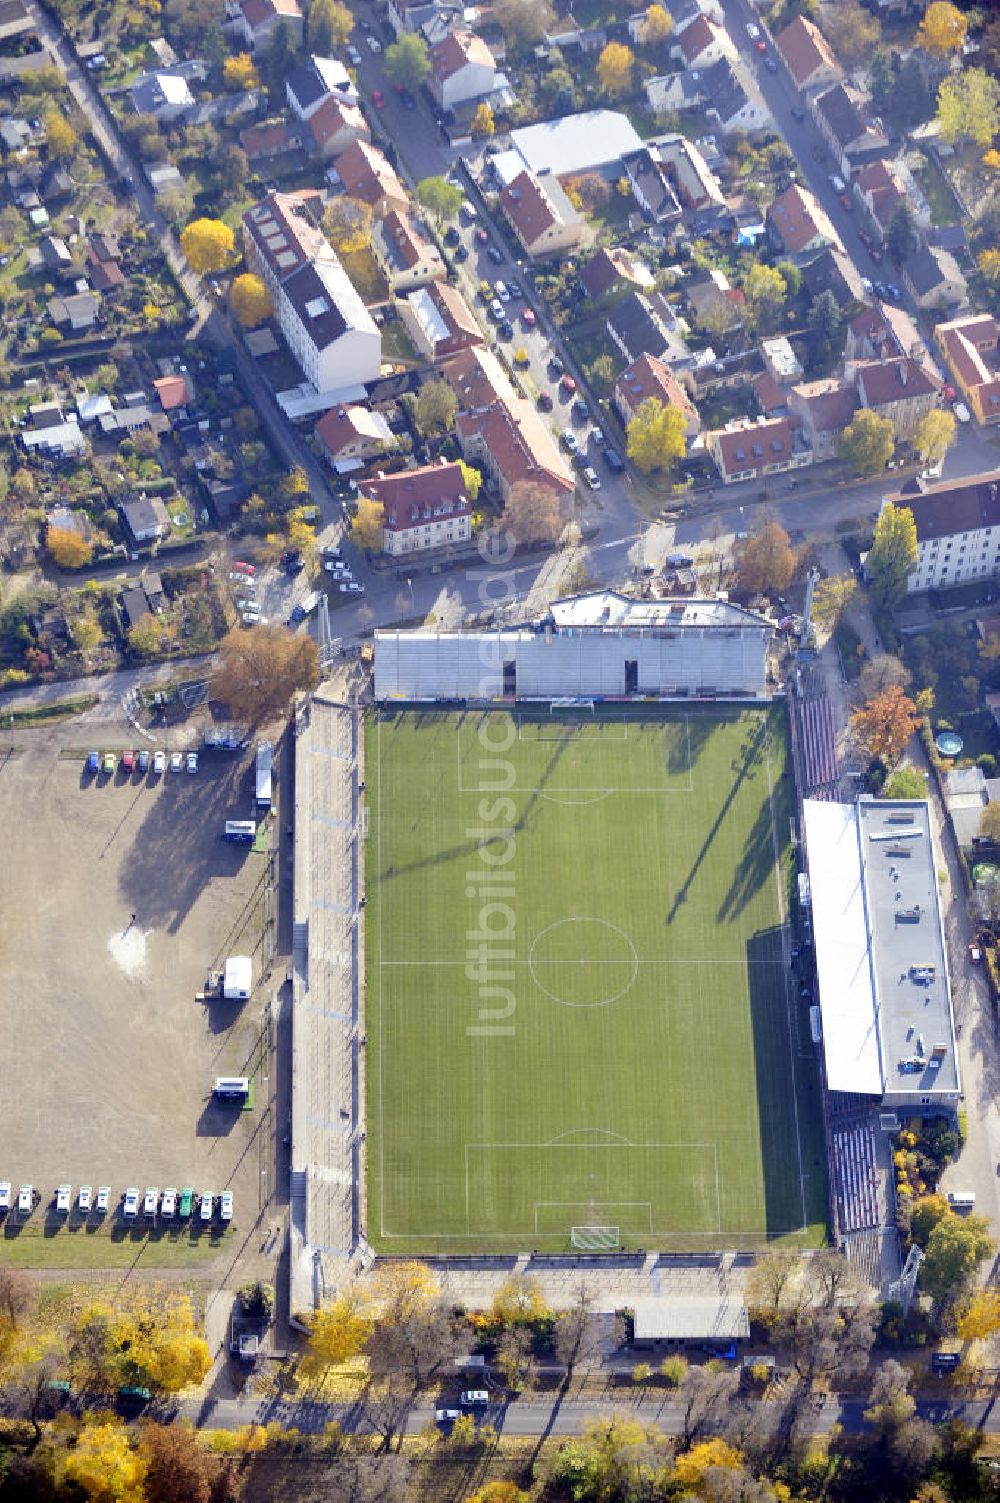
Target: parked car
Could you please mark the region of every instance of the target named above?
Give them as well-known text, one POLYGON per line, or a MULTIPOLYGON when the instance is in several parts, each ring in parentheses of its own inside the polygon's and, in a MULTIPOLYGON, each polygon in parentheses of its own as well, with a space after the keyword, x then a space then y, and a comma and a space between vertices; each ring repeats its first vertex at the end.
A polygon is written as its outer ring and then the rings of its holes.
POLYGON ((89 1213, 92 1206, 92 1187, 88 1185, 82 1185, 79 1190, 77 1200, 79 1211, 83 1213, 89 1213))
POLYGON ((10 1210, 11 1204, 11 1183, 3 1180, 0 1184, 0 1212, 6 1212, 10 1210))
POLYGON ((544 390, 539 392, 536 400, 539 410, 546 412, 552 412, 554 404, 551 394, 544 390))
POLYGON ((451 225, 446 230, 443 237, 445 245, 450 246, 457 246, 460 242, 460 234, 457 226, 451 225))
POLYGON ((576 435, 571 428, 565 428, 560 435, 561 442, 569 454, 575 454, 579 448, 579 443, 576 435))
POLYGON ((503 303, 498 299, 494 299, 490 304, 489 308, 490 316, 498 324, 505 320, 505 313, 503 303))
POLYGON ((147 1217, 152 1217, 156 1215, 159 1199, 159 1192, 158 1187, 147 1187, 143 1199, 143 1214, 147 1217))
POLYGON ((416 101, 410 90, 403 89, 400 94, 400 99, 404 109, 409 110, 414 110, 416 106, 416 101))
POLYGON ((360 65, 362 61, 361 53, 353 44, 349 44, 346 49, 348 58, 351 64, 356 67, 360 65))
POLYGON ((487 1408, 489 1401, 489 1393, 485 1390, 466 1390, 461 1393, 461 1403, 464 1408, 487 1408))
POLYGON ((576 384, 575 380, 571 375, 564 373, 560 380, 560 387, 564 394, 569 395, 573 395, 576 391, 576 384))
POLYGON ((624 470, 625 466, 624 462, 616 450, 610 447, 606 447, 603 452, 604 459, 609 468, 614 472, 619 473, 624 470))
POLYGON ((550 373, 555 377, 560 377, 563 375, 565 368, 561 359, 557 354, 553 353, 549 357, 548 366, 550 373))
POLYGON ((98 774, 100 767, 100 757, 98 751, 92 751, 87 755, 86 769, 89 774, 98 774))
POLYGON ((110 1186, 99 1186, 98 1189, 95 1204, 95 1209, 98 1214, 103 1215, 107 1214, 110 1202, 110 1186))
POLYGON ((123 1216, 128 1219, 134 1219, 138 1213, 140 1191, 137 1187, 128 1187, 124 1194, 122 1209, 123 1216))
POLYGON ((154 754, 153 759, 153 771, 155 775, 160 776, 164 773, 166 766, 166 757, 165 752, 161 750, 157 750, 154 754))
POLYGON ((505 259, 502 251, 496 246, 491 244, 487 248, 487 255, 491 262, 496 265, 502 265, 505 259))
POLYGON ((381 54, 382 50, 381 43, 373 36, 370 35, 365 38, 369 50, 375 55, 381 54))
POLYGON ((182 1218, 186 1218, 190 1216, 192 1212, 194 1197, 194 1192, 192 1187, 186 1187, 181 1189, 178 1205, 178 1215, 182 1218))
POLYGON ((127 750, 122 754, 121 763, 122 769, 127 775, 131 775, 134 769, 135 763, 135 752, 131 750, 127 750))
POLYGON ((234 1200, 232 1191, 227 1190, 221 1193, 219 1207, 220 1219, 224 1222, 232 1221, 234 1200))
POLYGON ((140 775, 147 775, 150 763, 150 754, 148 750, 143 749, 138 752, 137 761, 137 769, 140 775))
POLYGON ((177 1191, 173 1188, 164 1189, 160 1207, 160 1213, 162 1217, 172 1218, 176 1214, 177 1196, 177 1191))
POLYGON ((537 318, 535 312, 529 307, 525 307, 522 311, 521 315, 524 326, 528 328, 532 328, 536 326, 537 322, 537 318))
POLYGON ((495 292, 500 301, 505 303, 509 301, 511 297, 511 292, 504 281, 498 280, 495 285, 495 292))
POLYGON ((588 466, 583 469, 583 477, 589 489, 598 491, 601 487, 601 481, 595 470, 592 467, 588 466))
POLYGON ((749 39, 756 42, 760 38, 761 34, 759 26, 753 22, 747 22, 745 27, 747 35, 749 39))
POLYGON ((201 1221, 206 1223, 211 1221, 213 1212, 214 1196, 212 1192, 202 1191, 200 1198, 200 1208, 199 1215, 201 1221))
POLYGON ((380 110, 384 109, 385 103, 385 99, 382 91, 376 88, 371 91, 371 97, 372 103, 376 109, 380 110))
POLYGON ((170 773, 180 773, 183 769, 183 759, 182 755, 179 751, 175 751, 170 755, 169 766, 170 773))
POLYGON ((454 248, 453 257, 454 261, 458 263, 463 263, 468 260, 469 253, 467 247, 460 244, 454 248))
POLYGON ((106 775, 112 775, 115 770, 116 760, 113 753, 109 752, 104 755, 103 762, 103 770, 106 775))
POLYGON ((187 773, 193 775, 197 773, 198 769, 198 754, 193 751, 186 754, 186 760, 185 764, 187 773))
MULTIPOLYGON (((764 59, 764 65, 767 70, 773 74, 777 74, 778 70, 778 65, 773 56, 767 55, 764 59)), ((762 50, 764 44, 760 44, 759 50, 762 50)))
POLYGON ((300 602, 293 606, 289 616, 289 625, 296 625, 305 619, 306 611, 300 602))
POLYGON ((589 414, 586 403, 581 397, 577 397, 573 402, 571 407, 571 411, 573 418, 581 422, 586 422, 588 418, 589 414))
POLYGON ((240 560, 235 560, 232 565, 233 569, 239 572, 250 576, 254 575, 256 571, 254 565, 246 561, 240 560))
POLYGON ((800 105, 793 105, 791 112, 794 120, 799 123, 805 122, 806 117, 806 110, 800 105))
POLYGON ((514 335, 514 327, 508 319, 504 319, 498 326, 498 334, 501 340, 508 341, 512 339, 514 335))
POLYGON ((20 1214, 27 1215, 31 1213, 34 1207, 34 1187, 29 1184, 20 1185, 17 1201, 17 1209, 20 1214))
POLYGON ((461 1417, 462 1411, 454 1408, 441 1407, 435 1409, 435 1422, 440 1425, 450 1426, 461 1417))

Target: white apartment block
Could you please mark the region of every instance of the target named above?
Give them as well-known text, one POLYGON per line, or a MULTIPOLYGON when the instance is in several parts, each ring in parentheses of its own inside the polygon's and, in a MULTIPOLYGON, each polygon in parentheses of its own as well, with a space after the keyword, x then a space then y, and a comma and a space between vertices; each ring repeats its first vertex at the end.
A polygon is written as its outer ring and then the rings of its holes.
POLYGON ((381 337, 377 327, 311 212, 308 194, 272 193, 243 216, 243 237, 248 267, 262 278, 269 291, 281 331, 308 381, 319 393, 336 393, 355 389, 377 378, 381 367, 381 337))
POLYGON ((884 499, 883 506, 890 504, 911 509, 916 524, 918 553, 917 565, 906 581, 908 592, 946 589, 966 582, 1000 575, 1000 469, 990 473, 954 481, 916 482, 918 489, 912 493, 902 492, 884 499))

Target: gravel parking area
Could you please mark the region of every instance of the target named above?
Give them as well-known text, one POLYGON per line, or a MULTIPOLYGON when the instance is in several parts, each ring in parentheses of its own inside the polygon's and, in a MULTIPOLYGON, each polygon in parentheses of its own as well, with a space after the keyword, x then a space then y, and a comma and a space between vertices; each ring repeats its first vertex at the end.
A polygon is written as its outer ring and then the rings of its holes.
POLYGON ((265 940, 270 856, 223 840, 224 820, 249 817, 253 792, 252 750, 233 758, 200 756, 197 774, 89 776, 79 723, 56 732, 14 734, 0 752, 0 811, 7 844, 0 874, 0 995, 5 1087, 0 1100, 0 1180, 35 1184, 41 1201, 25 1226, 15 1212, 5 1218, 0 1260, 67 1266, 119 1266, 140 1256, 150 1266, 197 1260, 253 1230, 273 1164, 268 1055, 270 986, 265 940), (235 1192, 234 1239, 213 1228, 123 1223, 118 1204, 127 1185, 235 1192), (209 969, 240 953, 253 955, 254 994, 247 1003, 197 999, 209 969), (255 1075, 255 1109, 221 1108, 210 1096, 218 1074, 255 1075), (104 1223, 75 1210, 79 1184, 111 1185, 111 1214, 104 1223), (68 1220, 50 1208, 56 1186, 64 1181, 73 1184, 74 1209, 68 1220))

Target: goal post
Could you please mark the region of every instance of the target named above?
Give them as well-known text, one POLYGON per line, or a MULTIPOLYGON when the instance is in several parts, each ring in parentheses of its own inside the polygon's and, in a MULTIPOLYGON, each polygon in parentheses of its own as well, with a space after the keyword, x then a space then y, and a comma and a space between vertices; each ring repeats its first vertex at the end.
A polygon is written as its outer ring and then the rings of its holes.
POLYGON ((595 713, 596 706, 593 698, 567 697, 556 697, 549 702, 549 711, 551 715, 560 712, 580 712, 595 713))
POLYGON ((570 1230, 570 1242, 574 1249, 581 1251, 608 1251, 617 1249, 620 1245, 620 1228, 616 1226, 572 1226, 570 1230))

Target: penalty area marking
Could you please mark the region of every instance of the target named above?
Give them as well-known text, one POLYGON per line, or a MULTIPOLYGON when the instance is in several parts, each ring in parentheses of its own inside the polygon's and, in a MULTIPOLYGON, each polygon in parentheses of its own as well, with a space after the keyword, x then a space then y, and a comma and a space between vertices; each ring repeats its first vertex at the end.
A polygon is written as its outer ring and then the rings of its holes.
MULTIPOLYGON (((505 791, 512 793, 545 797, 553 802, 580 803, 596 802, 612 794, 667 795, 690 794, 694 792, 691 751, 690 718, 684 717, 687 780, 686 785, 669 786, 662 784, 655 786, 642 786, 632 783, 614 786, 562 787, 553 792, 543 787, 522 785, 519 781, 505 791), (568 794, 586 795, 586 798, 567 800, 562 797, 568 794)), ((462 732, 464 721, 460 720, 455 727, 457 759, 457 793, 462 794, 479 794, 490 789, 466 785, 463 774, 462 732)), ((483 746, 483 755, 494 762, 503 754, 483 746)), ((606 739, 616 744, 624 744, 629 737, 619 738, 584 738, 589 740, 606 739)), ((552 744, 567 744, 575 738, 552 737, 552 744)), ((515 717, 511 717, 518 726, 518 738, 521 742, 520 730, 522 722, 515 717)), ((524 738, 525 744, 538 743, 539 738, 524 738)), ((678 723, 668 720, 664 725, 678 723)))

